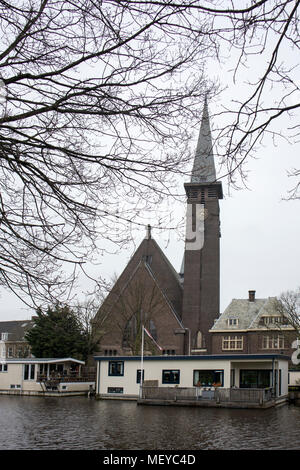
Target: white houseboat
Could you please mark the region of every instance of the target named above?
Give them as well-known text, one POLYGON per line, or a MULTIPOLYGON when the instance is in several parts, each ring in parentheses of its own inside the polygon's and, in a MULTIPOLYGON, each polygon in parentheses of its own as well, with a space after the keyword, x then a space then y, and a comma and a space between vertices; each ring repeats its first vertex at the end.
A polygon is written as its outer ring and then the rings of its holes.
POLYGON ((49 395, 58 395, 62 396, 87 394, 94 390, 95 384, 95 374, 89 373, 87 368, 84 368, 85 362, 72 358, 41 358, 25 358, 11 359, 7 358, 0 361, 0 394, 40 395, 46 396, 49 395))
POLYGON ((112 398, 137 400, 141 404, 173 404, 202 406, 267 407, 285 403, 288 399, 288 365, 289 357, 279 354, 262 354, 236 355, 202 355, 180 356, 146 356, 142 358, 138 356, 94 356, 97 364, 96 396, 103 399, 112 398), (143 382, 141 385, 141 370, 143 370, 143 382))

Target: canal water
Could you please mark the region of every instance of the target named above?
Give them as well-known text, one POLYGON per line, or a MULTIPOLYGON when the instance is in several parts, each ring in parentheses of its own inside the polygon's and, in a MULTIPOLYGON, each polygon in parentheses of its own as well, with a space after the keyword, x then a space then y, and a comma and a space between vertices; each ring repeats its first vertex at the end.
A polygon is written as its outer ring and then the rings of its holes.
POLYGON ((40 450, 44 449, 83 450, 178 450, 182 449, 197 450, 269 450, 273 449, 300 450, 300 407, 289 405, 278 408, 259 410, 224 409, 162 406, 139 406, 135 402, 99 400, 85 397, 38 397, 0 396, 0 425, 1 433, 0 450, 40 450))

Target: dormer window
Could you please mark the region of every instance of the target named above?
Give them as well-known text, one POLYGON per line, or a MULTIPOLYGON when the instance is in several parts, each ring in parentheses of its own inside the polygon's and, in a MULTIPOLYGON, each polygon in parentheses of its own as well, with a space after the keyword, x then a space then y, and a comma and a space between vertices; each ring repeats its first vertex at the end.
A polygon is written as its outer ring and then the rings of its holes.
POLYGON ((263 322, 265 325, 278 324, 282 324, 283 322, 283 318, 280 316, 266 316, 264 317, 263 318, 263 322))
POLYGON ((1 340, 3 341, 7 341, 8 339, 8 332, 2 332, 1 335, 1 340))
POLYGON ((238 318, 229 318, 228 321, 228 326, 237 326, 238 324, 238 318))

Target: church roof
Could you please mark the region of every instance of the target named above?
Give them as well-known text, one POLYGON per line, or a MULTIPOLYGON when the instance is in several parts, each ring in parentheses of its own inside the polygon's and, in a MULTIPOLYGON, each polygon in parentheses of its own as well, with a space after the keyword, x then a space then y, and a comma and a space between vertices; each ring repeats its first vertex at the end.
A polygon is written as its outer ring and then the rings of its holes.
POLYGON ((216 181, 216 174, 214 160, 212 141, 209 118, 207 100, 205 100, 201 124, 195 156, 193 168, 192 172, 191 183, 211 183, 216 181))
POLYGON ((178 273, 176 271, 164 253, 155 240, 149 234, 141 243, 131 258, 102 305, 100 309, 108 305, 110 310, 119 297, 119 293, 123 291, 131 280, 136 274, 138 268, 143 262, 147 271, 159 288, 177 320, 180 322, 182 302, 182 287, 178 273))

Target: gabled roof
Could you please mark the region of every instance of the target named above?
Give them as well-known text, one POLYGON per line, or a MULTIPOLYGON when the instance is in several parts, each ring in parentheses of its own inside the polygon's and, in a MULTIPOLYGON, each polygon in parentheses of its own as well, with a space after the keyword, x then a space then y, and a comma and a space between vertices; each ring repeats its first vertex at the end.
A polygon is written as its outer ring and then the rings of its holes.
MULTIPOLYGON (((233 299, 226 309, 215 322, 210 332, 226 331, 256 330, 260 329, 265 330, 266 326, 260 322, 261 318, 265 316, 280 316, 280 313, 276 311, 276 297, 268 297, 270 298, 258 299, 251 301, 248 299, 233 299), (229 319, 236 319, 238 320, 237 324, 229 324, 229 319)), ((283 324, 279 328, 290 329, 292 326, 283 324)), ((274 325, 271 329, 278 328, 278 326, 274 325)), ((270 327, 266 328, 270 330, 270 327)))
POLYGON ((183 291, 179 275, 154 239, 147 237, 141 243, 131 258, 110 292, 99 309, 107 308, 111 310, 112 306, 116 301, 123 290, 135 274, 138 267, 142 261, 148 266, 155 281, 164 296, 168 301, 177 318, 180 319, 181 315, 182 295, 183 291))
POLYGON ((0 322, 0 341, 1 339, 1 334, 4 333, 8 333, 8 341, 24 341, 24 336, 28 330, 32 328, 33 324, 33 320, 22 320, 20 321, 6 321, 0 322))

